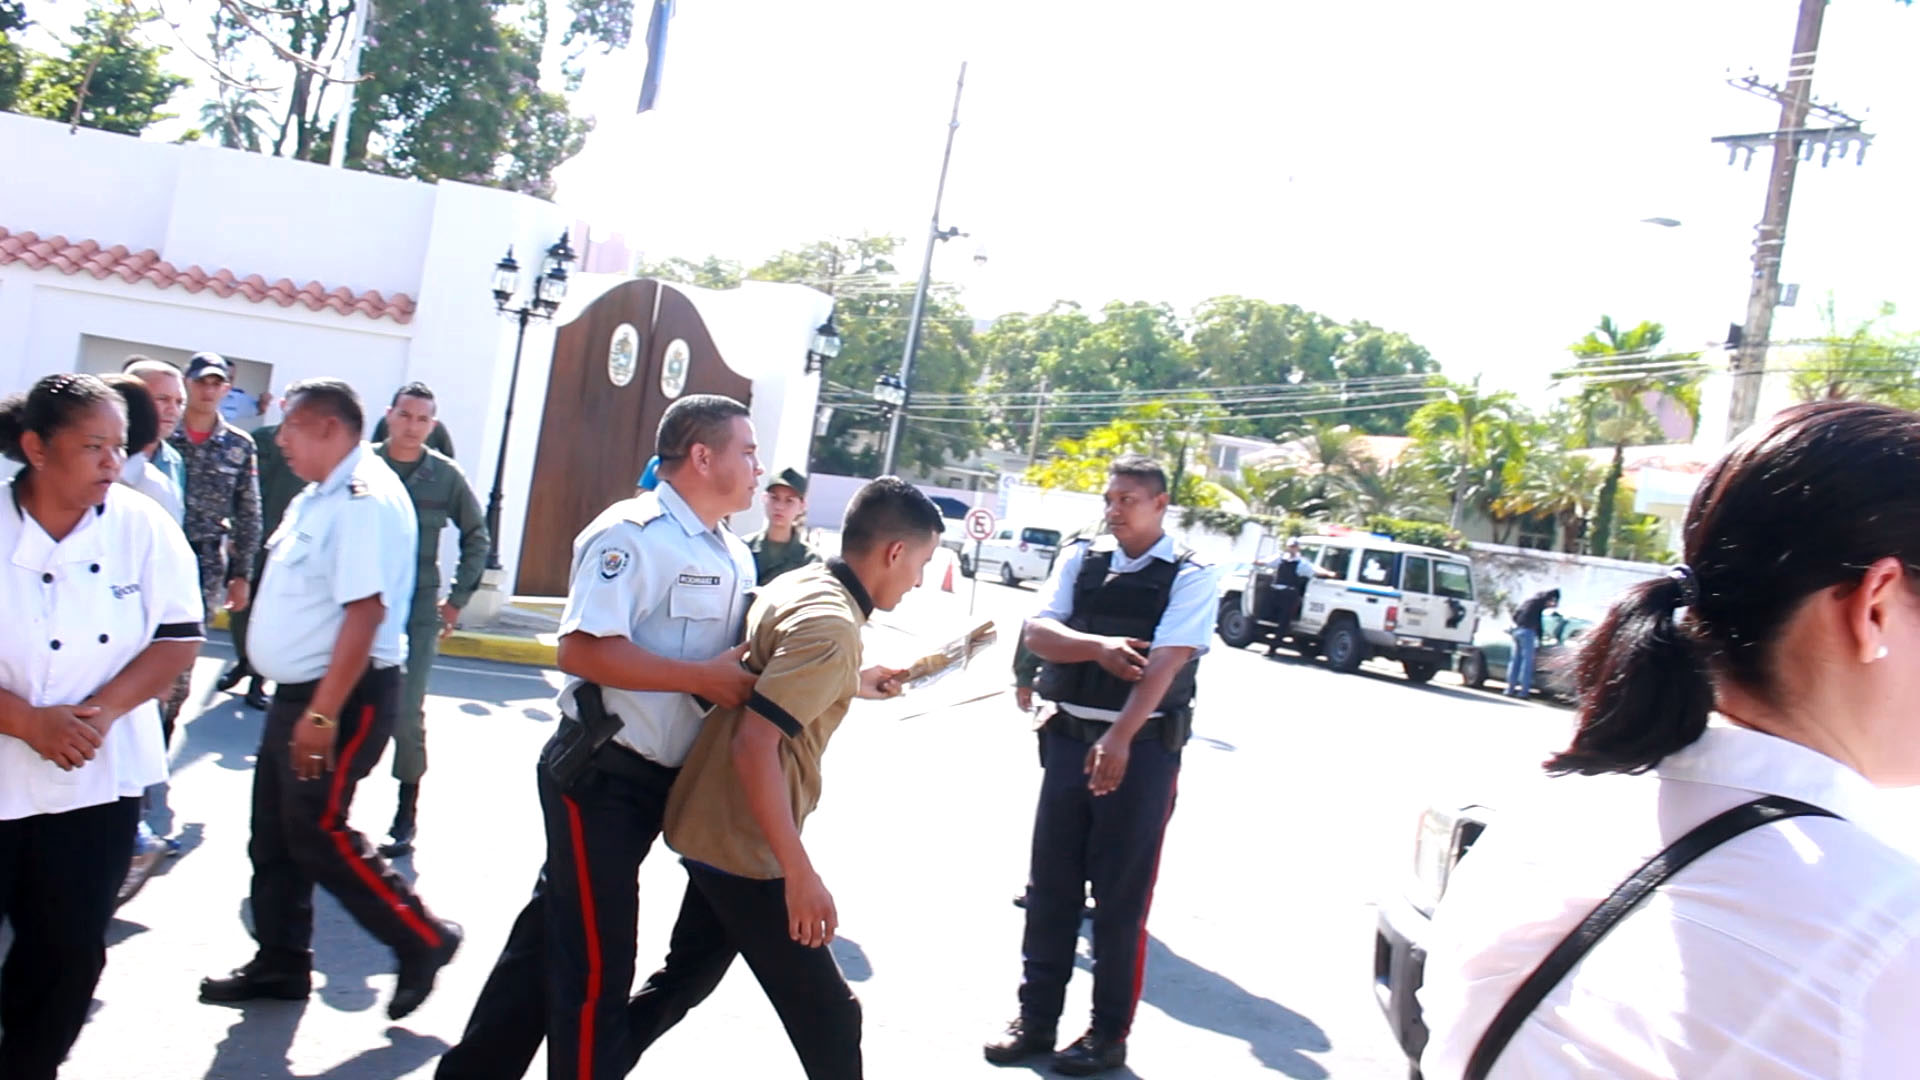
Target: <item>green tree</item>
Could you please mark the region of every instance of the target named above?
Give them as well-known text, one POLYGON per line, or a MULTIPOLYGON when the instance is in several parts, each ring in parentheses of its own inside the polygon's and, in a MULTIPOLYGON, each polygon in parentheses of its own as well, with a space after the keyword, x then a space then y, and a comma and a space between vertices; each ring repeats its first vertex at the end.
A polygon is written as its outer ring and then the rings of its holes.
POLYGON ((1599 491, 1603 483, 1602 473, 1588 458, 1558 446, 1545 445, 1534 447, 1503 494, 1495 502, 1503 516, 1537 516, 1553 519, 1560 531, 1562 552, 1577 554, 1597 508, 1599 491))
POLYGON ((1877 315, 1844 330, 1840 325, 1831 293, 1820 308, 1826 329, 1817 346, 1792 375, 1792 390, 1800 402, 1850 399, 1876 401, 1911 410, 1920 409, 1920 338, 1887 332, 1883 324, 1897 312, 1893 304, 1883 303, 1877 315))
POLYGON ((1430 474, 1414 462, 1403 460, 1392 463, 1380 462, 1362 453, 1333 477, 1333 486, 1341 495, 1340 503, 1345 516, 1360 521, 1378 517, 1416 521, 1434 521, 1444 515, 1447 495, 1430 474))
POLYGON ((1398 434, 1403 432, 1422 401, 1422 382, 1418 376, 1439 374, 1439 367, 1428 352, 1403 333, 1383 329, 1359 320, 1345 327, 1345 337, 1335 359, 1344 408, 1338 419, 1368 434, 1398 434))
POLYGON ((1238 479, 1224 482, 1223 487, 1246 503, 1251 512, 1272 515, 1290 515, 1302 518, 1325 518, 1330 507, 1326 495, 1326 484, 1323 478, 1291 463, 1272 463, 1243 468, 1238 479))
POLYGON ((1447 518, 1448 529, 1459 532, 1469 508, 1489 511, 1503 490, 1505 475, 1525 459, 1525 415, 1510 392, 1484 393, 1477 377, 1471 384, 1441 383, 1445 396, 1416 410, 1406 429, 1414 439, 1417 463, 1450 491, 1451 505, 1447 518))
MULTIPOLYGON (((879 466, 887 424, 872 400, 871 389, 881 373, 897 372, 903 357, 912 297, 902 289, 870 288, 870 283, 895 276, 893 257, 902 242, 896 236, 831 239, 781 253, 747 274, 750 279, 804 283, 835 294, 835 322, 842 335, 842 351, 825 372, 821 402, 835 409, 826 437, 817 442, 814 457, 816 469, 852 475, 873 475, 879 466)), ((925 472, 967 455, 982 441, 979 413, 946 404, 969 395, 980 373, 972 348, 972 324, 950 286, 937 285, 929 292, 911 378, 910 393, 925 396, 925 401, 909 401, 895 468, 925 472)))
MULTIPOLYGON (((74 27, 64 55, 30 55, 9 108, 20 113, 117 133, 137 135, 155 123, 175 115, 162 111, 176 90, 190 80, 164 72, 159 63, 169 50, 144 42, 139 33, 140 26, 156 17, 126 2, 104 1, 89 8, 82 23, 74 27)), ((0 10, 0 23, 24 16, 0 10)), ((0 69, 8 64, 0 54, 0 69)), ((0 70, 0 86, 7 74, 0 70)), ((0 98, 8 93, 0 87, 0 98)))
POLYGON ((1195 411, 1156 403, 1131 409, 1122 416, 1080 437, 1058 440, 1049 457, 1026 471, 1025 480, 1042 487, 1093 493, 1105 491, 1108 464, 1116 457, 1130 453, 1141 454, 1158 461, 1167 472, 1173 502, 1184 507, 1217 508, 1226 489, 1179 465, 1184 455, 1190 454, 1194 429, 1208 422, 1203 409, 1196 418, 1195 411))
POLYGON ((30 53, 21 42, 22 33, 30 24, 25 13, 24 0, 0 0, 0 110, 13 111, 30 53))
POLYGON ((739 263, 714 256, 710 256, 697 263, 686 258, 673 257, 654 263, 641 261, 634 270, 635 277, 649 278, 712 289, 722 290, 738 287, 745 276, 739 263))
POLYGON ((1628 330, 1621 328, 1605 315, 1596 328, 1570 347, 1577 362, 1557 377, 1583 380, 1577 400, 1588 429, 1613 448, 1613 458, 1598 498, 1597 518, 1592 533, 1594 554, 1606 556, 1611 539, 1614 510, 1624 471, 1626 446, 1650 437, 1659 438, 1659 426, 1647 402, 1663 396, 1679 402, 1697 417, 1701 372, 1690 364, 1699 355, 1662 352, 1664 329, 1660 324, 1644 321, 1628 330))

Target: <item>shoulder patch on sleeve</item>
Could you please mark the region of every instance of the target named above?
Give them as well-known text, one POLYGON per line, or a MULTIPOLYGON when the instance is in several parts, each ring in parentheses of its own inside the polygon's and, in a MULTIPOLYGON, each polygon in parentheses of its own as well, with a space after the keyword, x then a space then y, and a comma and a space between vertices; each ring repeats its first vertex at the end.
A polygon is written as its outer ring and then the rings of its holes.
POLYGON ((631 563, 631 558, 628 552, 618 547, 608 547, 601 554, 599 561, 599 574, 605 580, 612 581, 622 575, 631 563))
POLYGON ((370 488, 363 478, 356 476, 349 479, 348 489, 352 497, 357 498, 364 497, 370 493, 370 488))

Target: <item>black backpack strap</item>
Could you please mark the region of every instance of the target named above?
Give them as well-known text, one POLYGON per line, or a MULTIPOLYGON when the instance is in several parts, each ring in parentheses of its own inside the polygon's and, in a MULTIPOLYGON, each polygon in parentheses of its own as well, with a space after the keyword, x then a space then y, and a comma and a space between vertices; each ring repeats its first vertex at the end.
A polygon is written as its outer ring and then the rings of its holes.
POLYGON ((1464 1072, 1464 1080, 1484 1080, 1504 1049, 1535 1009, 1612 927, 1675 873, 1719 845, 1757 827, 1799 816, 1839 817, 1830 811, 1783 796, 1766 796, 1728 810, 1697 827, 1652 858, 1599 905, 1549 953, 1506 1002, 1479 1041, 1464 1072))

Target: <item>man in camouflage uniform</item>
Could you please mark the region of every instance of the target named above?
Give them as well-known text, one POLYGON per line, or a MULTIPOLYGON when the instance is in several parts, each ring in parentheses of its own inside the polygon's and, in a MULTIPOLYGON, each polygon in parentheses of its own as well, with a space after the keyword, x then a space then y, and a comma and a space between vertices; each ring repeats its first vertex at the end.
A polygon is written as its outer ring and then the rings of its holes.
MULTIPOLYGON (((264 568, 267 542, 277 529, 290 502, 306 485, 290 468, 276 442, 278 423, 260 427, 253 432, 262 512, 261 544, 251 556, 250 590, 256 591, 264 568)), ((236 655, 235 663, 217 680, 216 689, 229 692, 243 679, 250 680, 244 699, 248 708, 265 711, 269 704, 263 678, 251 668, 246 647, 246 636, 251 614, 251 606, 230 613, 230 628, 236 655)))
POLYGON ((785 468, 768 480, 764 498, 767 525, 765 529, 743 539, 753 556, 757 572, 757 584, 763 586, 782 574, 820 560, 819 556, 800 538, 797 524, 806 509, 807 476, 792 468, 785 468))
POLYGON ((454 630, 459 614, 480 584, 490 540, 478 499, 456 462, 432 448, 432 434, 438 427, 434 395, 426 385, 415 381, 397 391, 384 421, 391 438, 374 446, 374 451, 403 480, 418 517, 418 563, 407 631, 409 640, 402 705, 393 728, 393 774, 399 782, 399 799, 388 842, 378 849, 388 859, 412 853, 420 783, 427 766, 423 703, 440 638, 454 630), (451 523, 459 530, 460 557, 446 602, 440 602, 439 545, 442 530, 451 523))
POLYGON ((187 370, 188 402, 182 423, 169 440, 186 464, 185 532, 198 560, 202 590, 208 616, 223 607, 235 612, 246 608, 251 601, 251 556, 260 548, 262 523, 255 446, 252 436, 231 426, 218 411, 231 383, 231 365, 221 355, 204 351, 192 357, 187 370))

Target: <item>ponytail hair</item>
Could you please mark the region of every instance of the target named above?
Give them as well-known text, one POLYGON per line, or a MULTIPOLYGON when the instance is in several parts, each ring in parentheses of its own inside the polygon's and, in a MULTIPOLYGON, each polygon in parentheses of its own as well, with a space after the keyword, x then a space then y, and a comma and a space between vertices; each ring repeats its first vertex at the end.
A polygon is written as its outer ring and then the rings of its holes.
POLYGON ((1703 653, 1676 617, 1683 600, 1683 582, 1677 574, 1635 585, 1588 635, 1578 663, 1576 679, 1582 706, 1573 746, 1551 757, 1544 766, 1551 775, 1642 772, 1701 737, 1713 707, 1714 695, 1703 653))
POLYGON ((1616 603, 1581 651, 1576 678, 1581 704, 1572 745, 1543 764, 1550 774, 1642 773, 1700 738, 1715 703, 1714 684, 1721 680, 1767 700, 1781 697, 1775 654, 1779 640, 1807 597, 1831 589, 1856 587, 1866 569, 1886 557, 1898 558, 1913 585, 1920 589, 1920 414, 1864 402, 1828 401, 1791 408, 1754 428, 1705 474, 1690 506, 1684 536, 1686 563, 1664 578, 1638 584, 1616 603))
POLYGON ((103 402, 121 404, 122 399, 97 377, 85 374, 60 373, 43 377, 26 393, 12 395, 0 401, 0 454, 32 469, 22 445, 24 435, 30 431, 49 441, 56 432, 75 422, 90 409, 103 402))

